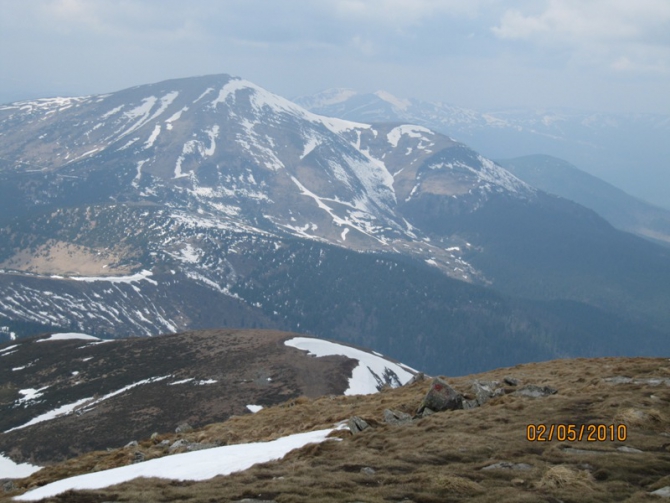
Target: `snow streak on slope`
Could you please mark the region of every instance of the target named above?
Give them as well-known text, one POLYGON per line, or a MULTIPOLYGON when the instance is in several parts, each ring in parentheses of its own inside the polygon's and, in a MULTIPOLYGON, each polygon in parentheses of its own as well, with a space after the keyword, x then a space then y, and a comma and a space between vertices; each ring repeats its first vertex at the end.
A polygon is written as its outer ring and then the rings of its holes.
POLYGON ((333 355, 339 355, 358 360, 360 364, 352 371, 352 376, 349 380, 349 388, 343 393, 347 395, 371 394, 378 392, 384 384, 390 383, 392 387, 397 387, 405 384, 414 376, 402 366, 391 362, 377 355, 339 344, 314 338, 297 337, 285 341, 285 345, 305 351, 317 357, 333 355))
POLYGON ((220 475, 226 475, 248 469, 253 465, 283 458, 288 452, 312 443, 324 442, 333 429, 325 429, 283 437, 273 441, 233 445, 168 456, 135 464, 64 479, 33 490, 15 498, 19 501, 34 501, 53 496, 69 490, 99 489, 142 477, 156 477, 174 480, 205 480, 220 475))
POLYGON ((93 397, 84 398, 70 404, 66 404, 51 411, 39 415, 23 425, 6 430, 5 433, 21 429, 43 422, 55 419, 62 416, 71 414, 76 410, 81 409, 82 413, 90 410, 96 405, 103 401, 107 400, 125 392, 135 387, 145 384, 161 381, 170 377, 170 375, 160 377, 145 379, 129 385, 96 399, 93 397))

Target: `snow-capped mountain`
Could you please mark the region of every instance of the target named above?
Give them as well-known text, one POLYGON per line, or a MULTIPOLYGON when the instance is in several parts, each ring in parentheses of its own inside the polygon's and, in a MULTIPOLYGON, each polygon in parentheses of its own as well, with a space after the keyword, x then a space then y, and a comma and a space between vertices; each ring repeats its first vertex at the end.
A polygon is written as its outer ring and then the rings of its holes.
MULTIPOLYGON (((581 342, 600 335, 615 320, 628 331, 642 323, 650 339, 635 348, 651 347, 670 324, 662 304, 670 295, 662 278, 670 274, 668 257, 617 232, 588 210, 542 193, 466 146, 422 125, 352 121, 319 115, 242 79, 221 75, 168 81, 98 96, 36 100, 0 106, 0 326, 8 338, 55 328, 108 336, 145 335, 216 326, 267 327, 302 331, 373 347, 392 355, 431 372, 442 363, 439 355, 426 351, 444 337, 474 350, 464 367, 454 353, 449 359, 461 371, 472 370, 493 353, 496 366, 568 352, 566 332, 582 334, 581 342), (573 327, 573 316, 548 305, 521 305, 506 294, 548 301, 567 298, 601 321, 581 331, 573 327), (512 350, 488 351, 507 343, 498 334, 521 339, 512 350), (545 319, 558 316, 565 324, 554 326, 545 319), (539 325, 547 337, 536 337, 539 325), (617 315, 601 316, 601 308, 617 315), (594 263, 591 277, 583 272, 594 263), (506 295, 486 289, 492 285, 506 295)), ((395 109, 412 105, 379 92, 378 99, 395 109)), ((334 104, 347 92, 328 97, 334 104)))
MULTIPOLYGON (((232 228, 294 235, 363 250, 390 250, 401 245, 411 247, 426 236, 408 223, 397 210, 397 206, 425 193, 466 195, 478 201, 491 192, 508 192, 523 197, 531 196, 532 190, 500 167, 442 135, 414 125, 376 126, 318 116, 243 79, 222 76, 160 83, 99 97, 41 100, 11 104, 0 108, 0 156, 4 161, 4 172, 25 175, 37 172, 73 181, 65 186, 79 185, 76 180, 111 177, 116 181, 100 188, 110 199, 145 204, 172 201, 172 218, 198 220, 197 225, 228 225, 232 228)), ((57 191, 32 190, 29 194, 31 205, 55 204, 68 196, 57 191)), ((454 269, 454 255, 425 243, 447 274, 454 269)))
POLYGON ((661 114, 621 113, 607 113, 556 108, 476 110, 445 103, 399 98, 387 92, 359 93, 350 89, 330 89, 314 95, 296 98, 296 102, 313 112, 362 122, 407 122, 421 125, 448 135, 467 144, 488 157, 495 159, 517 157, 542 153, 565 159, 582 169, 658 206, 668 208, 670 175, 664 168, 670 155, 670 148, 666 140, 670 132, 670 116, 661 114))

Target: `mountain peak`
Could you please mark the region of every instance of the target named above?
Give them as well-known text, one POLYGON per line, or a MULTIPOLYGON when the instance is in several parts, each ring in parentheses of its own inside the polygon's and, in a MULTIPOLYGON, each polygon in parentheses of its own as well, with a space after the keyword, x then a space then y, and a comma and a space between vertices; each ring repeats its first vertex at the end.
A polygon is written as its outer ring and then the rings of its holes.
POLYGON ((379 90, 373 94, 384 101, 389 103, 401 111, 405 111, 411 104, 410 100, 404 99, 400 99, 388 92, 383 90, 379 90))

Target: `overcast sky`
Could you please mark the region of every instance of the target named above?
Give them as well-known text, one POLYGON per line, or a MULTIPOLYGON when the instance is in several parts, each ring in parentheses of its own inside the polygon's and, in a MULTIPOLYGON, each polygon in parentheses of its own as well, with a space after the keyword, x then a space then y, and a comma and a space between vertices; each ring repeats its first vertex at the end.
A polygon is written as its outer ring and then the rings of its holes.
POLYGON ((189 0, 0 0, 0 102, 45 96, 101 93, 171 78, 216 73, 239 75, 288 98, 334 87, 349 87, 361 91, 386 90, 401 97, 437 100, 480 109, 563 106, 590 110, 670 113, 670 0, 189 0))

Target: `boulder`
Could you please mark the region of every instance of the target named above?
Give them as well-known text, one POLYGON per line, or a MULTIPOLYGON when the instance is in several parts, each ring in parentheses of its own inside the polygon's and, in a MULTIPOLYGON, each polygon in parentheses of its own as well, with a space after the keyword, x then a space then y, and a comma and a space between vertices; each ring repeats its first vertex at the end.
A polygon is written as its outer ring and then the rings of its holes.
POLYGON ((477 405, 482 405, 487 402, 492 398, 504 395, 505 393, 504 389, 499 387, 501 382, 495 381, 483 381, 473 380, 472 387, 473 393, 475 394, 477 405))
POLYGON ((352 416, 348 422, 348 427, 352 434, 357 434, 370 427, 369 423, 368 423, 363 419, 357 416, 352 416))
POLYGON ((184 448, 188 447, 189 443, 189 442, 183 439, 179 439, 174 442, 169 448, 169 452, 173 452, 178 449, 183 447, 184 448))
POLYGON ((426 378, 425 374, 423 372, 419 372, 413 376, 405 385, 406 386, 411 385, 417 382, 421 382, 425 380, 426 378))
POLYGON ((503 382, 508 385, 511 386, 517 386, 519 382, 518 379, 509 376, 506 376, 503 378, 503 382))
POLYGON ((410 415, 400 411, 394 411, 386 408, 383 412, 383 419, 386 424, 398 426, 401 425, 411 424, 412 418, 410 415))
POLYGON ((184 423, 179 424, 175 430, 176 433, 185 433, 189 432, 193 430, 193 428, 188 422, 184 422, 184 423))
POLYGON ((551 387, 547 386, 539 386, 531 384, 523 387, 514 392, 514 394, 524 396, 535 398, 544 397, 558 393, 557 390, 551 387))
POLYGON ((433 378, 430 389, 424 398, 418 410, 418 414, 421 414, 426 407, 435 412, 439 412, 448 410, 463 409, 463 396, 442 379, 438 378, 433 378))

